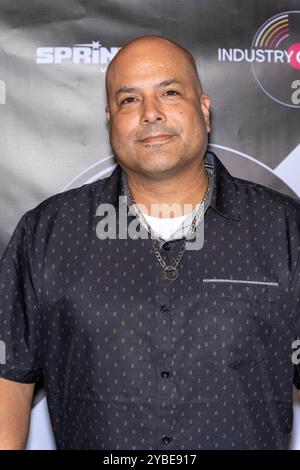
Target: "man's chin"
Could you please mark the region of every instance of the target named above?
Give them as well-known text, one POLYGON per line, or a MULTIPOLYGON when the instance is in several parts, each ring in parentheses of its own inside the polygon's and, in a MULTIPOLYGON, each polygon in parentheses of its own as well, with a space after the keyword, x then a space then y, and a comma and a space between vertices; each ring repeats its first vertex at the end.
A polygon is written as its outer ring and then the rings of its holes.
POLYGON ((146 165, 142 167, 139 167, 139 173, 145 177, 152 178, 150 179, 157 180, 163 180, 171 176, 173 176, 179 173, 180 171, 181 166, 179 165, 170 165, 170 163, 167 163, 163 164, 162 163, 158 164, 146 165))

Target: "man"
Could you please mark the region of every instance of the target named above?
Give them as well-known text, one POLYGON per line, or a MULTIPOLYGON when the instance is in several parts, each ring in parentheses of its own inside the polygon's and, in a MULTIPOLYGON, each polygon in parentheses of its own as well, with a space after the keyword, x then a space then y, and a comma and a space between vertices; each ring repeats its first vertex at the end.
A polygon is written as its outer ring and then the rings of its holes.
POLYGON ((24 448, 26 441, 34 383, 43 375, 50 415, 58 449, 287 449, 292 428, 292 401, 293 383, 300 388, 294 352, 300 328, 299 316, 300 280, 299 272, 300 224, 299 203, 262 186, 232 177, 214 154, 207 152, 207 135, 210 130, 209 97, 203 92, 192 56, 179 45, 162 37, 146 36, 130 42, 119 51, 107 70, 107 113, 111 144, 119 164, 110 177, 51 197, 23 215, 4 254, 1 265, 0 336, 6 351, 0 367, 0 441, 2 448, 24 448))

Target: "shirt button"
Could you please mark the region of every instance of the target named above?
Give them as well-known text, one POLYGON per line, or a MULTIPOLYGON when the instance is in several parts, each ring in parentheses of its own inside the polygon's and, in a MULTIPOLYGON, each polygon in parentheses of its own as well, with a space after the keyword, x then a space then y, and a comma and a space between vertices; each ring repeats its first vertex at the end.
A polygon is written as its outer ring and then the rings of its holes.
POLYGON ((163 247, 165 250, 169 250, 170 249, 170 245, 167 241, 163 246, 163 247))
POLYGON ((168 378, 169 376, 169 372, 167 371, 162 371, 161 373, 161 377, 164 378, 168 378))
POLYGON ((169 309, 167 305, 166 304, 162 304, 160 308, 162 312, 167 312, 169 309))
POLYGON ((168 445, 170 441, 170 437, 166 436, 165 435, 162 439, 163 444, 168 445))

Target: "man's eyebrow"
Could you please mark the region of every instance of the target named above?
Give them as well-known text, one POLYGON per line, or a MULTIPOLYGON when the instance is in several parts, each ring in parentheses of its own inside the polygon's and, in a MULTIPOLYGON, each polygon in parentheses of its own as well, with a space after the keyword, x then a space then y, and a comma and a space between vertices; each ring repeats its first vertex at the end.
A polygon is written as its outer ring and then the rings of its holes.
MULTIPOLYGON (((116 95, 118 95, 124 93, 134 93, 140 91, 140 89, 135 87, 131 87, 123 86, 117 90, 116 95)), ((182 84, 182 82, 174 78, 170 78, 172 79, 165 80, 159 83, 156 87, 159 88, 167 86, 174 83, 177 84, 182 84)))
POLYGON ((133 93, 139 91, 139 89, 134 87, 128 87, 124 86, 124 87, 119 88, 116 93, 117 95, 123 93, 133 93))
POLYGON ((182 82, 180 80, 173 78, 166 80, 159 83, 158 86, 158 87, 162 87, 167 86, 174 83, 177 84, 182 84, 182 82))

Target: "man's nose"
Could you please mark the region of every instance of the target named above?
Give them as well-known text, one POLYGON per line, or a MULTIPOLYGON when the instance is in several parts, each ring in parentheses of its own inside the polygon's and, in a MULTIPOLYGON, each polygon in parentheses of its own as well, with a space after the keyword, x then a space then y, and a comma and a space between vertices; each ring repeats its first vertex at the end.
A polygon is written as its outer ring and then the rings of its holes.
POLYGON ((152 124, 156 122, 160 122, 165 121, 165 115, 161 108, 160 104, 153 98, 147 98, 149 99, 144 99, 141 118, 141 123, 144 124, 152 124))

